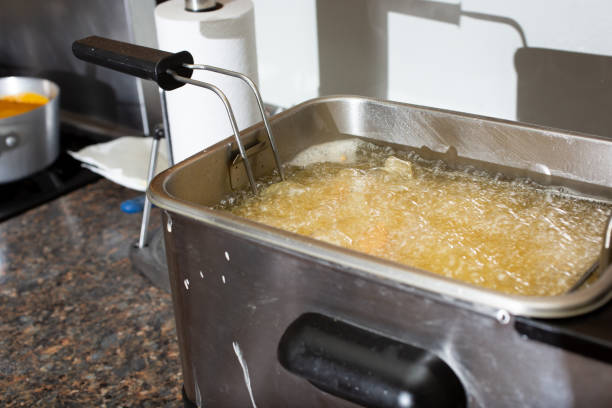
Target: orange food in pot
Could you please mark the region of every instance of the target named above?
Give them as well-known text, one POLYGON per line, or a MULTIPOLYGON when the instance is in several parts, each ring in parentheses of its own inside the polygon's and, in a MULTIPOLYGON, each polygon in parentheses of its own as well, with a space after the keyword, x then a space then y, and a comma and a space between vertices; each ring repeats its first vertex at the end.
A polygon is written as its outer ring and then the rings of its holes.
POLYGON ((35 109, 46 104, 50 100, 46 97, 35 93, 28 92, 19 94, 0 97, 0 119, 9 117, 25 113, 35 109))

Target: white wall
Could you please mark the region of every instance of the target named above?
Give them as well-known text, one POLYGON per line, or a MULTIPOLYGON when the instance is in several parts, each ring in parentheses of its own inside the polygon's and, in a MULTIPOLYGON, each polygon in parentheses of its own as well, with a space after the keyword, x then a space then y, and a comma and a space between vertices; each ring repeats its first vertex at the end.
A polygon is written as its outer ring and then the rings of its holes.
POLYGON ((319 84, 318 66, 317 29, 315 10, 315 0, 253 0, 255 5, 256 35, 261 92, 265 101, 284 107, 288 107, 317 96, 319 84))
MULTIPOLYGON (((389 22, 389 99, 398 100, 503 118, 512 120, 516 119, 516 98, 517 78, 513 60, 516 50, 523 46, 516 30, 508 25, 461 16, 458 26, 391 12, 388 16, 389 22), (407 42, 406 38, 415 39, 407 42)), ((465 0, 461 2, 461 10, 507 17, 516 21, 524 31, 528 46, 597 54, 612 55, 612 2, 608 0, 577 1, 573 0, 515 0, 511 1, 489 0, 465 0)))
MULTIPOLYGON (((393 0, 368 0, 367 5, 370 27, 362 27, 371 31, 378 47, 387 47, 387 61, 381 65, 387 72, 386 95, 373 95, 390 99, 515 120, 517 108, 517 76, 514 65, 515 52, 523 46, 519 32, 509 24, 468 17, 466 13, 480 13, 512 20, 523 30, 528 46, 612 56, 612 0, 465 0, 461 1, 393 0), (440 9, 444 12, 444 3, 454 4, 461 13, 455 22, 443 22, 423 17, 422 12, 436 15, 440 9)), ((289 106, 319 94, 319 62, 315 0, 255 0, 257 41, 262 90, 265 100, 284 106, 289 106)), ((338 16, 332 19, 339 26, 352 24, 351 11, 347 9, 346 16, 338 16)), ((343 55, 342 47, 338 47, 337 60, 333 63, 342 63, 343 55)), ((319 7, 326 10, 328 4, 321 1, 319 7)), ((365 64, 375 64, 381 61, 364 61, 365 64)), ((355 84, 356 89, 364 88, 355 84)), ((323 0, 329 2, 342 0, 323 0)))

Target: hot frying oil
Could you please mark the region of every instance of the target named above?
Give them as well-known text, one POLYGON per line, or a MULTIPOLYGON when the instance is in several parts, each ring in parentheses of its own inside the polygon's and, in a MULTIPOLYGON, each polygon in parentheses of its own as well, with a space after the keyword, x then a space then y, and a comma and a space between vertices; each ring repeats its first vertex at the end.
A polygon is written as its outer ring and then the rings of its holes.
POLYGON ((506 293, 526 295, 553 295, 566 292, 597 259, 601 248, 604 226, 611 209, 608 205, 568 197, 524 181, 508 181, 473 171, 457 171, 446 168, 443 163, 426 161, 413 154, 407 154, 361 142, 354 161, 319 162, 287 167, 287 181, 267 184, 256 197, 245 193, 221 203, 220 207, 252 220, 293 232, 506 293))

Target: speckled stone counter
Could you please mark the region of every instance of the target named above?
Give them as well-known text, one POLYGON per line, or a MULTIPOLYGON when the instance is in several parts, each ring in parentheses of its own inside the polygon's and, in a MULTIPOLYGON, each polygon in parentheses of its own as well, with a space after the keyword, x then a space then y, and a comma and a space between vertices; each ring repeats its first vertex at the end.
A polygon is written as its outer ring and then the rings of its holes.
MULTIPOLYGON (((171 298, 133 270, 128 257, 129 246, 137 239, 141 214, 124 214, 118 209, 121 201, 135 197, 137 193, 102 180, 0 224, 0 407, 27 406, 88 406, 115 407, 119 406, 174 407, 181 405, 180 388, 182 383, 171 298)), ((159 214, 154 211, 152 221, 159 223, 159 214)))

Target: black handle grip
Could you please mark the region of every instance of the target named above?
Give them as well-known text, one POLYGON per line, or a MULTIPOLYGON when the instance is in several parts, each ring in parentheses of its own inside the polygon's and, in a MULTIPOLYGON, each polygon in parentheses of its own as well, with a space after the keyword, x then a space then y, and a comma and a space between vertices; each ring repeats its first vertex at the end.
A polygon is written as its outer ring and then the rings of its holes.
POLYGON ((291 324, 282 337, 278 349, 278 357, 282 366, 289 371, 307 380, 317 387, 331 394, 364 406, 385 408, 414 407, 458 408, 466 406, 466 395, 462 384, 450 367, 435 355, 427 351, 365 330, 319 314, 309 313, 301 316, 291 324))
POLYGON ((177 81, 166 72, 169 68, 182 76, 190 78, 192 74, 192 70, 184 67, 183 64, 193 64, 193 57, 188 51, 182 51, 175 54, 155 49, 131 44, 95 36, 91 36, 74 42, 72 48, 74 55, 79 59, 141 78, 155 81, 160 87, 166 90, 173 90, 185 84, 177 81))

